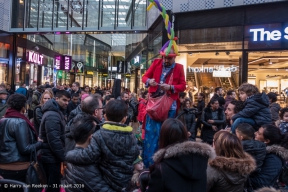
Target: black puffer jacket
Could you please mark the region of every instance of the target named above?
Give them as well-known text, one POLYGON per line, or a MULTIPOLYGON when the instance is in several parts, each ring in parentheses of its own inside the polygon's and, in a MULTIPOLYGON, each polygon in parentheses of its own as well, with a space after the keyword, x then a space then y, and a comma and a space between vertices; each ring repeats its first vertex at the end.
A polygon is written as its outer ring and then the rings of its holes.
POLYGON ((146 192, 195 192, 206 192, 207 177, 206 172, 208 161, 209 158, 213 159, 215 157, 215 153, 212 147, 207 144, 196 142, 187 141, 182 143, 177 144, 170 146, 166 149, 162 149, 154 154, 153 159, 156 163, 154 167, 151 167, 151 178, 149 184, 149 188, 146 192))
POLYGON ((256 162, 257 167, 255 171, 251 174, 256 174, 261 171, 261 168, 263 164, 266 154, 266 145, 262 142, 257 141, 253 140, 244 140, 243 139, 242 144, 244 151, 251 155, 255 160, 256 162))
POLYGON ((51 99, 45 103, 42 107, 43 115, 41 122, 41 137, 43 140, 43 149, 41 149, 41 159, 44 163, 48 163, 63 162, 65 159, 65 134, 64 132, 66 124, 63 113, 59 110, 61 110, 58 104, 54 99, 51 99))
POLYGON ((234 121, 238 118, 251 118, 255 121, 256 125, 260 127, 261 126, 265 124, 270 124, 272 123, 272 119, 271 112, 269 108, 269 100, 268 96, 264 93, 260 94, 256 94, 247 99, 244 103, 245 106, 243 110, 233 116, 232 119, 234 121))
POLYGON ((37 142, 36 138, 34 134, 29 127, 25 120, 18 118, 3 118, 0 122, 0 163, 24 162, 30 162, 30 154, 41 147, 42 142, 37 142))
POLYGON ((275 102, 273 104, 272 102, 269 106, 270 110, 271 110, 272 120, 274 122, 278 120, 279 120, 279 112, 281 108, 279 104, 275 102))
POLYGON ((188 132, 190 132, 191 133, 190 140, 195 140, 196 138, 196 133, 195 126, 196 128, 196 123, 195 118, 196 120, 197 109, 193 108, 188 109, 186 108, 182 109, 184 110, 179 111, 179 113, 177 117, 176 118, 182 121, 186 127, 188 132))
MULTIPOLYGON (((69 151, 74 149, 76 144, 71 133, 71 126, 73 126, 76 122, 72 121, 75 119, 81 118, 82 116, 86 114, 87 113, 81 112, 76 116, 76 117, 70 120, 67 124, 65 128, 65 149, 66 153, 69 151)), ((101 125, 101 121, 94 117, 95 122, 97 123, 96 127, 95 132, 99 130, 101 125)))
POLYGON ((101 171, 103 175, 103 178, 107 184, 115 190, 120 191, 127 186, 131 180, 133 173, 133 163, 137 158, 139 154, 139 151, 137 146, 135 137, 132 132, 132 127, 127 126, 123 124, 109 122, 104 124, 100 130, 94 133, 89 146, 82 150, 72 152, 72 151, 67 152, 66 157, 67 159, 71 159, 70 163, 77 164, 91 164, 97 162, 101 171))
POLYGON ((37 106, 34 110, 34 116, 33 114, 34 118, 34 127, 36 130, 39 135, 39 130, 43 114, 42 109, 41 111, 41 106, 37 106))
POLYGON ((69 115, 68 119, 68 123, 69 122, 78 114, 82 112, 81 105, 79 105, 75 108, 77 109, 72 110, 69 115))
POLYGON ((65 190, 68 192, 100 192, 112 192, 116 191, 114 190, 103 180, 101 172, 99 169, 98 165, 94 163, 85 165, 77 165, 70 163, 75 157, 73 157, 73 154, 77 154, 77 152, 82 150, 84 148, 80 148, 76 147, 73 151, 72 149, 70 156, 66 158, 67 163, 67 167, 65 170, 65 178, 64 176, 65 182, 64 180, 66 186, 72 185, 72 186, 81 184, 84 185, 77 189, 78 188, 70 188, 68 186, 65 190))

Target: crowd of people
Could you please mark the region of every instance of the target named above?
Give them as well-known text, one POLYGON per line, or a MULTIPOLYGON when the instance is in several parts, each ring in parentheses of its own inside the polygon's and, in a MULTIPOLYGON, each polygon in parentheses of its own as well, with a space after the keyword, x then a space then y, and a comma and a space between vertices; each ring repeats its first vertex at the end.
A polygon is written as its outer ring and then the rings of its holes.
MULTIPOLYGON (((221 87, 215 88, 215 95, 205 104, 205 94, 198 91, 190 93, 188 87, 194 87, 185 83, 183 66, 176 63, 173 49, 169 55, 163 55, 161 60, 156 58, 142 79, 147 89, 141 91, 138 95, 123 89, 118 93, 107 90, 96 89, 96 94, 87 86, 80 88, 78 81, 72 84, 72 88, 47 84, 39 86, 30 95, 24 84, 14 92, 8 87, 0 86, 1 111, 0 130, 0 174, 2 178, 20 181, 28 184, 27 175, 32 161, 36 161, 42 167, 46 182, 45 191, 107 191, 140 192, 181 191, 228 191, 235 192, 264 190, 268 191, 274 189, 262 189, 263 187, 286 188, 288 172, 286 164, 288 160, 288 108, 280 108, 275 93, 261 93, 256 86, 246 83, 242 84, 237 90, 228 90, 225 96, 221 87), (197 103, 193 101, 197 98, 197 103)), ((21 191, 21 189, 4 188, 2 185, 0 191, 21 191)))

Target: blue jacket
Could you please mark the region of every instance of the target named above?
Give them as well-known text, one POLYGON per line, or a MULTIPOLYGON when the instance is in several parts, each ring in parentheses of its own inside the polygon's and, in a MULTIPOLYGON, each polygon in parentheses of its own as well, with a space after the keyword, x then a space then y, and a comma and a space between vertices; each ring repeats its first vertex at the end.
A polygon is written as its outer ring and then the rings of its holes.
POLYGON ((260 127, 261 126, 265 124, 271 124, 272 122, 272 117, 271 112, 269 108, 269 100, 268 96, 264 93, 260 93, 262 94, 256 94, 247 99, 244 104, 245 105, 244 109, 232 117, 233 122, 234 121, 238 118, 251 118, 255 121, 256 125, 260 127))
POLYGON ((282 170, 282 167, 287 159, 288 159, 288 150, 280 146, 276 145, 271 145, 273 146, 268 146, 266 149, 267 154, 264 160, 262 167, 261 166, 261 171, 256 174, 252 176, 250 176, 250 180, 254 190, 264 187, 274 187, 276 184, 277 180, 279 177, 282 170))
POLYGON ((19 87, 16 91, 16 93, 24 95, 26 98, 27 94, 27 89, 23 87, 19 87))

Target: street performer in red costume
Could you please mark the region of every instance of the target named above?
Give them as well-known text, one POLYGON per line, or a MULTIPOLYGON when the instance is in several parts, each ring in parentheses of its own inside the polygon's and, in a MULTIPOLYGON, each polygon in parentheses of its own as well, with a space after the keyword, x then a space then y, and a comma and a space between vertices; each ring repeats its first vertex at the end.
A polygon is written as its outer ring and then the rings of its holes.
MULTIPOLYGON (((149 87, 149 93, 151 97, 163 94, 165 91, 174 100, 172 104, 168 113, 168 118, 174 118, 176 114, 177 108, 177 104, 178 96, 179 92, 183 92, 186 87, 185 77, 184 72, 183 65, 174 62, 177 55, 175 55, 173 46, 169 53, 170 54, 166 55, 167 47, 164 52, 160 52, 163 58, 159 59, 155 59, 147 71, 142 78, 142 82, 145 83, 146 87, 149 87), (173 74, 172 78, 169 77, 173 74)), ((153 164, 152 155, 158 150, 158 146, 160 131, 161 126, 163 122, 155 121, 148 114, 146 115, 145 130, 145 134, 143 154, 143 160, 146 167, 147 167, 153 164)))

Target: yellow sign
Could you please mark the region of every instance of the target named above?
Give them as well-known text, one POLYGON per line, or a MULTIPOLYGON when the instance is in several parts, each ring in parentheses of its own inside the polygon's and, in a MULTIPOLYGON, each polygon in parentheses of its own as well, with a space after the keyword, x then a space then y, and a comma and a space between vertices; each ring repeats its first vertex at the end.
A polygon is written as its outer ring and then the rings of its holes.
POLYGON ((87 75, 93 75, 93 71, 87 71, 87 75))

